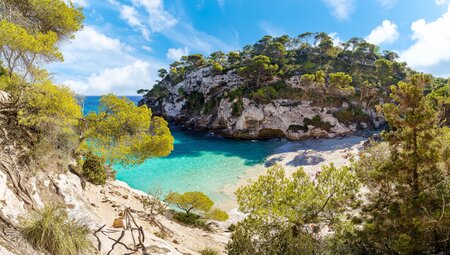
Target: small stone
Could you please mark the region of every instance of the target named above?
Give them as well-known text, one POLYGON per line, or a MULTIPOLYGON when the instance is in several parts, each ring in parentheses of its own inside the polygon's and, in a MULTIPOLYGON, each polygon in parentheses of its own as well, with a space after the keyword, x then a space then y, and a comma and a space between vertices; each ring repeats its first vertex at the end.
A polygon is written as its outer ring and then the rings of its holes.
POLYGON ((173 242, 175 244, 180 244, 180 242, 178 240, 174 239, 173 242))
POLYGON ((128 199, 130 197, 127 195, 121 196, 125 199, 128 199))
POLYGON ((98 207, 95 203, 91 203, 91 206, 98 208, 98 207))
POLYGON ((113 223, 113 228, 124 228, 124 223, 123 219, 119 218, 116 218, 113 223))

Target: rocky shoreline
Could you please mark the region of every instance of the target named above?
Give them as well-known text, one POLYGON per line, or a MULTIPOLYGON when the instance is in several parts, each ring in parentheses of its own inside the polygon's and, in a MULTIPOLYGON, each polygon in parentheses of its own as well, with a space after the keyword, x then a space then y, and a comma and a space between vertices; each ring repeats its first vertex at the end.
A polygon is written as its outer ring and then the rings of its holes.
MULTIPOLYGON (((361 102, 346 100, 337 105, 320 105, 315 101, 287 99, 276 99, 265 102, 246 98, 234 98, 230 96, 236 88, 243 87, 243 79, 233 71, 229 71, 225 74, 217 75, 211 75, 211 67, 204 67, 186 74, 182 82, 174 83, 167 78, 159 83, 160 89, 165 91, 165 97, 154 97, 150 92, 140 101, 138 105, 146 105, 152 109, 154 115, 162 116, 171 122, 189 129, 211 132, 228 138, 247 139, 260 139, 283 138, 290 140, 305 140, 315 138, 330 138, 350 135, 359 130, 377 129, 383 127, 384 121, 373 108, 361 106, 361 102)), ((284 81, 287 86, 294 89, 307 90, 298 75, 284 81)))

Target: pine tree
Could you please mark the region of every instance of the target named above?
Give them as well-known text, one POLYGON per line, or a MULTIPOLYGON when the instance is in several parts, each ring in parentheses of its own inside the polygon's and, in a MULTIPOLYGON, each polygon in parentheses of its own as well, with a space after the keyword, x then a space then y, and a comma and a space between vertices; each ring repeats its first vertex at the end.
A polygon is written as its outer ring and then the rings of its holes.
POLYGON ((390 130, 383 133, 384 142, 373 146, 361 155, 361 159, 356 166, 360 178, 369 191, 367 195, 367 202, 363 208, 361 213, 365 222, 362 230, 358 231, 360 252, 375 254, 434 254, 450 250, 450 189, 449 162, 450 154, 448 129, 441 127, 442 120, 440 111, 433 107, 432 100, 423 93, 425 87, 431 83, 431 77, 423 74, 418 74, 413 76, 409 82, 399 82, 397 86, 391 86, 393 102, 378 107, 390 126, 390 130))

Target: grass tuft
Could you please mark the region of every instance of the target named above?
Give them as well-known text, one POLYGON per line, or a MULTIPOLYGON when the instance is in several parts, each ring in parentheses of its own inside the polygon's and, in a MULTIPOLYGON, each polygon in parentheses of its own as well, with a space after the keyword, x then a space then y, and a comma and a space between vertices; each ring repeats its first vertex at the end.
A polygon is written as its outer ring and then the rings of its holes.
POLYGON ((43 250, 55 255, 72 255, 79 254, 84 250, 91 248, 91 243, 88 239, 89 229, 82 221, 71 219, 64 208, 58 205, 49 205, 31 214, 30 217, 25 220, 21 229, 24 236, 32 245, 38 249, 43 250))
POLYGON ((203 255, 219 255, 219 252, 218 251, 211 248, 206 248, 202 250, 201 249, 200 254, 203 255))

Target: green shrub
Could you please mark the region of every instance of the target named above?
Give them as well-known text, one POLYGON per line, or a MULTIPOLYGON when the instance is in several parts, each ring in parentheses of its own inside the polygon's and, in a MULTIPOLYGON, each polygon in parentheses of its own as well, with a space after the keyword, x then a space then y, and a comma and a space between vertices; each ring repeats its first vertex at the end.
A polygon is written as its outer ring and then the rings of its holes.
POLYGON ((212 99, 206 102, 203 107, 203 112, 206 114, 212 113, 212 112, 217 105, 220 100, 216 98, 215 98, 213 99, 212 99))
POLYGON ((235 224, 231 224, 227 227, 227 231, 231 232, 235 231, 236 227, 236 225, 235 224))
POLYGON ((237 98, 242 98, 244 94, 243 90, 240 88, 236 88, 232 90, 227 93, 227 95, 230 101, 234 101, 237 98))
POLYGON ((229 217, 228 213, 222 210, 216 208, 207 212, 206 216, 207 218, 216 220, 221 221, 225 221, 229 219, 229 217))
POLYGON ((347 124, 358 122, 370 122, 370 116, 363 112, 361 108, 350 108, 348 109, 343 109, 333 114, 338 120, 338 121, 342 123, 347 124))
POLYGON ((193 213, 175 212, 173 216, 175 220, 181 223, 185 223, 184 224, 198 227, 202 227, 202 228, 206 227, 206 223, 205 222, 201 217, 202 216, 193 213))
POLYGON ((305 126, 311 125, 315 127, 321 128, 322 129, 328 131, 334 126, 329 123, 329 122, 322 121, 320 116, 318 115, 317 115, 312 118, 314 119, 305 118, 304 122, 305 126))
POLYGON ((277 92, 274 87, 270 86, 266 86, 258 89, 250 94, 250 97, 255 100, 265 103, 269 102, 277 97, 277 92))
POLYGON ((240 98, 235 102, 233 102, 232 107, 232 115, 235 116, 239 116, 242 112, 244 108, 243 102, 241 98, 240 98))
POLYGON ((178 90, 178 92, 180 96, 180 97, 184 97, 186 94, 186 93, 183 88, 180 87, 178 90))
POLYGON ((220 63, 216 62, 214 62, 212 66, 213 73, 217 75, 222 74, 222 72, 224 68, 220 63))
POLYGON ((193 92, 187 96, 187 102, 186 106, 187 106, 189 110, 199 113, 202 109, 204 104, 204 97, 202 93, 198 92, 193 92))
POLYGON ((56 205, 50 205, 31 214, 29 218, 24 221, 21 230, 25 238, 37 249, 44 250, 54 255, 73 255, 78 254, 90 248, 91 244, 87 236, 90 229, 79 220, 71 219, 63 207, 56 205))
POLYGON ((218 251, 211 248, 206 248, 202 250, 201 249, 200 254, 203 255, 219 255, 219 252, 218 251))
POLYGON ((101 157, 89 152, 86 156, 82 168, 82 174, 85 179, 90 182, 96 185, 101 185, 105 184, 107 177, 106 171, 104 166, 105 164, 105 160, 101 157))
POLYGON ((165 87, 158 84, 158 85, 153 86, 153 88, 149 91, 148 95, 155 97, 158 99, 163 99, 169 96, 169 90, 165 87))

